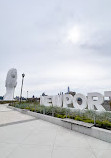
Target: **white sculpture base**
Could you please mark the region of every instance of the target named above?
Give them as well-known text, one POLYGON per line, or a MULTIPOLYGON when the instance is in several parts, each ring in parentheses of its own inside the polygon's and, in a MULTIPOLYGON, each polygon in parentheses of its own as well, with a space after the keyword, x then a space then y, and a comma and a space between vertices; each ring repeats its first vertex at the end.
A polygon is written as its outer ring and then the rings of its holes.
POLYGON ((8 100, 6 101, 10 100, 14 100, 14 92, 15 88, 11 88, 7 87, 6 90, 6 94, 4 96, 4 100, 8 100))

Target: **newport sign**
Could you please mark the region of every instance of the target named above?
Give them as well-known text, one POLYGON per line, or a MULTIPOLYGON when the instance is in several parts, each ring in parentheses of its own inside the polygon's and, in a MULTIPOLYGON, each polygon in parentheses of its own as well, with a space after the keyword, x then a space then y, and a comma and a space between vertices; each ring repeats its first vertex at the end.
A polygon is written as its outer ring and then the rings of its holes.
POLYGON ((101 93, 93 92, 94 93, 89 93, 88 92, 87 97, 84 95, 79 93, 74 95, 74 97, 70 94, 57 95, 53 96, 40 96, 40 103, 41 105, 50 106, 55 106, 67 108, 72 104, 73 109, 78 109, 82 110, 87 109, 91 110, 106 111, 102 105, 104 103, 105 97, 109 97, 110 100, 111 98, 111 91, 105 91, 104 93, 104 97, 101 93), (81 100, 81 105, 78 101, 78 99, 81 100))

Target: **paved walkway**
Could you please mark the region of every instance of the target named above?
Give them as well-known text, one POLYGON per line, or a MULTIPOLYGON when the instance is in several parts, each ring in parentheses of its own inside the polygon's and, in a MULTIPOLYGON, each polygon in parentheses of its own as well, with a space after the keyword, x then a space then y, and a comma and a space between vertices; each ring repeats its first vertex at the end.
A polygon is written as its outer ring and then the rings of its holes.
POLYGON ((6 105, 0 105, 0 126, 1 124, 0 131, 0 158, 111 158, 111 144, 79 133, 72 131, 56 125, 40 120, 36 120, 36 119, 30 116, 19 113, 19 112, 8 109, 6 105))

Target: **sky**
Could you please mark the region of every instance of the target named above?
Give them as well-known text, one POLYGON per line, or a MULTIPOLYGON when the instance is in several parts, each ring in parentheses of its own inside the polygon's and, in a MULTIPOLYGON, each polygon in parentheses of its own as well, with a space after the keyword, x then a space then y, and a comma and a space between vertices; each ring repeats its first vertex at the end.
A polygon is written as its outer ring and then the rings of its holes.
POLYGON ((111 75, 110 71, 111 67, 111 0, 9 0, 0 0, 0 95, 3 96, 6 90, 5 85, 5 81, 8 70, 12 68, 16 68, 18 75, 17 82, 17 86, 15 90, 15 96, 20 96, 20 91, 22 79, 22 73, 25 73, 24 83, 23 90, 23 96, 27 97, 27 90, 30 98, 33 95, 38 97, 44 92, 49 95, 54 95, 60 92, 66 92, 69 85, 70 90, 79 93, 87 94, 89 92, 99 92, 104 93, 104 91, 111 91, 111 75))

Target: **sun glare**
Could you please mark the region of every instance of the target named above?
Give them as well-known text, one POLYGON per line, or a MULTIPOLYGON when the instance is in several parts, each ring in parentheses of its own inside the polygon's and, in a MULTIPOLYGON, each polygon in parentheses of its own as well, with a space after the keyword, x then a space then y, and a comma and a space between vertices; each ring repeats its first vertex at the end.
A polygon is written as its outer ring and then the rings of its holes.
POLYGON ((68 40, 75 44, 79 42, 80 40, 80 31, 79 27, 76 26, 74 27, 70 30, 69 29, 68 36, 68 40))

